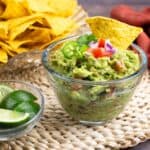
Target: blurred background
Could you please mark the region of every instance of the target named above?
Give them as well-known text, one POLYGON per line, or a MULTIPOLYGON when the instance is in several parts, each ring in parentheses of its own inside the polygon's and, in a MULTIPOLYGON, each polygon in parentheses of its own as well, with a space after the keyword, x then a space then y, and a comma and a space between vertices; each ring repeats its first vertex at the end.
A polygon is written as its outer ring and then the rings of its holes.
POLYGON ((127 4, 134 7, 136 9, 142 8, 146 6, 150 5, 150 0, 78 0, 79 3, 82 4, 82 5, 87 12, 88 12, 90 16, 99 15, 105 16, 109 16, 111 8, 116 5, 119 4, 127 4))

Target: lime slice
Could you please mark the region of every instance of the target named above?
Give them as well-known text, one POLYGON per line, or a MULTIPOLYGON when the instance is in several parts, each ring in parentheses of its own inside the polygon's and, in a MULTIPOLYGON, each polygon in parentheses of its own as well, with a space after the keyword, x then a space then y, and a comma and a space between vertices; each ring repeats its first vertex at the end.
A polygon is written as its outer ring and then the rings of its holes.
POLYGON ((38 112, 40 109, 40 105, 34 102, 23 102, 19 104, 13 109, 19 112, 26 112, 30 114, 30 118, 34 117, 38 112))
POLYGON ((4 125, 2 124, 9 125, 18 125, 28 120, 29 116, 29 113, 26 113, 14 111, 5 109, 0 109, 0 126, 1 124, 4 125))
POLYGON ((14 91, 10 93, 5 97, 4 98, 2 101, 0 106, 2 107, 0 108, 13 109, 19 104, 22 102, 29 102, 29 101, 31 102, 37 99, 33 94, 23 90, 17 90, 15 91, 14 91))
POLYGON ((10 87, 6 85, 2 84, 0 84, 0 104, 2 100, 7 94, 8 94, 14 90, 10 87))

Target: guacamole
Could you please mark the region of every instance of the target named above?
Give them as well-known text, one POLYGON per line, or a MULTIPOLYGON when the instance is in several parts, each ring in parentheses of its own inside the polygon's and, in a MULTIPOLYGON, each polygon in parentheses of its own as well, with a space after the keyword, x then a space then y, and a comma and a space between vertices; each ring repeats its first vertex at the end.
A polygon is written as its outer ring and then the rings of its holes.
MULTIPOLYGON (((132 74, 138 70, 140 65, 140 62, 138 54, 131 50, 121 50, 117 49, 111 44, 109 40, 103 39, 98 39, 92 34, 86 34, 79 37, 75 40, 65 41, 62 46, 52 51, 49 57, 49 66, 58 73, 70 78, 77 79, 84 81, 93 81, 97 82, 102 81, 102 82, 116 80, 124 78, 132 74)), ((72 82, 63 81, 60 79, 56 79, 55 86, 55 90, 61 104, 66 111, 74 118, 81 121, 95 121, 93 122, 101 121, 105 121, 110 120, 120 113, 123 109, 125 105, 132 95, 135 85, 138 81, 138 79, 127 81, 120 84, 115 85, 111 84, 87 84, 72 82)))

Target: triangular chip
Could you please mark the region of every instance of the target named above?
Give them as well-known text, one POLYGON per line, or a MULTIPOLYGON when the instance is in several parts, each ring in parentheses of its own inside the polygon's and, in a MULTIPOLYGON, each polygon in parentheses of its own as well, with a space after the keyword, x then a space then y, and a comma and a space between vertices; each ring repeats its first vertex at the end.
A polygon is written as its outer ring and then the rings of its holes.
POLYGON ((75 22, 69 18, 62 17, 49 15, 50 14, 47 14, 43 15, 52 31, 52 34, 56 36, 63 34, 64 32, 70 30, 70 29, 74 30, 76 26, 75 22))
POLYGON ((0 39, 4 39, 3 40, 8 38, 8 23, 5 21, 0 21, 0 39))
POLYGON ((47 28, 43 28, 39 27, 30 26, 27 31, 23 33, 15 39, 19 40, 17 41, 29 41, 26 43, 34 43, 39 42, 44 43, 48 41, 51 41, 51 36, 50 38, 51 30, 47 28))
POLYGON ((4 50, 0 49, 0 63, 7 63, 8 59, 7 51, 6 53, 4 50))
POLYGON ((41 14, 33 14, 33 15, 21 17, 10 19, 7 20, 8 26, 9 26, 9 30, 10 30, 17 27, 18 26, 19 26, 25 23, 32 22, 34 21, 35 23, 35 19, 37 22, 37 19, 40 23, 42 18, 41 14))
POLYGON ((0 48, 1 48, 7 51, 8 50, 12 49, 11 48, 8 44, 2 41, 0 41, 0 48))
MULTIPOLYGON (((11 52, 12 48, 9 44, 2 41, 0 41, 0 49, 4 51, 10 56, 14 56, 14 54, 15 53, 11 52)), ((5 56, 4 52, 3 55, 4 56, 5 56)), ((5 58, 5 60, 6 60, 6 59, 5 58)))
POLYGON ((4 12, 5 8, 5 6, 0 0, 0 15, 4 12))
POLYGON ((26 16, 28 17, 24 17, 24 21, 23 18, 12 19, 8 21, 9 25, 9 36, 10 40, 14 40, 18 35, 22 33, 26 30, 27 30, 28 27, 35 23, 39 21, 40 22, 42 18, 41 18, 34 16, 33 17, 29 16, 30 17, 26 16), (13 23, 16 22, 16 24, 13 23))
POLYGON ((0 52, 1 59, 0 63, 6 61, 13 56, 23 52, 32 50, 37 49, 43 49, 49 45, 53 41, 67 35, 76 29, 77 25, 76 23, 78 18, 76 13, 77 9, 77 0, 60 0, 62 1, 54 0, 0 0, 0 49, 4 53, 0 52), (75 15, 75 18, 71 17, 75 15))
POLYGON ((116 48, 121 49, 127 49, 131 44, 137 37, 142 31, 142 28, 129 25, 125 23, 118 21, 117 20, 105 17, 98 16, 96 17, 87 18, 87 20, 86 20, 93 33, 97 38, 110 39, 111 42, 116 48))
POLYGON ((60 0, 62 1, 54 0, 27 0, 28 8, 29 9, 33 11, 34 12, 46 12, 60 16, 69 16, 73 14, 77 6, 77 0, 60 0))
MULTIPOLYGON (((7 41, 7 42, 11 47, 14 51, 20 47, 22 47, 20 46, 26 43, 31 42, 31 40, 23 40, 25 41, 21 40, 23 41, 19 40, 21 41, 17 40, 12 40, 14 41, 7 41)), ((32 41, 33 41, 33 40, 32 39, 32 41)))
POLYGON ((5 8, 3 12, 1 12, 0 18, 7 19, 13 18, 20 17, 27 15, 28 15, 30 14, 26 11, 28 10, 24 8, 21 2, 17 2, 16 0, 1 0, 1 2, 5 8))
POLYGON ((21 48, 19 48, 15 50, 12 49, 12 52, 14 52, 18 54, 25 52, 29 51, 28 50, 28 49, 20 47, 21 48))

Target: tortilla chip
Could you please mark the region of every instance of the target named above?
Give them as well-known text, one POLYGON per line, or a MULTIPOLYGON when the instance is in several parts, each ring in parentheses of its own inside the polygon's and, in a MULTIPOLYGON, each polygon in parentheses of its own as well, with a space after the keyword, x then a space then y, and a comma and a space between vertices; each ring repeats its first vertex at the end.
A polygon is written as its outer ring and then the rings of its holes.
POLYGON ((3 63, 7 63, 8 59, 7 52, 6 52, 1 49, 0 50, 0 62, 3 63))
POLYGON ((1 0, 0 3, 0 50, 3 51, 3 59, 4 57, 3 62, 7 61, 5 53, 6 55, 7 53, 7 58, 10 58, 10 56, 13 56, 19 53, 20 53, 36 49, 43 49, 47 46, 52 42, 61 38, 67 35, 77 28, 76 24, 70 16, 74 13, 77 6, 77 0, 61 0, 61 3, 57 0, 1 0))
POLYGON ((54 14, 60 16, 64 16, 64 17, 72 15, 75 10, 77 6, 77 1, 75 0, 60 0, 62 1, 54 0, 27 0, 28 5, 27 7, 34 12, 47 12, 51 14, 54 14))
POLYGON ((110 39, 111 42, 116 48, 121 49, 127 49, 131 44, 137 37, 142 31, 142 28, 129 25, 125 23, 118 21, 114 19, 99 16, 97 17, 86 18, 88 19, 86 20, 93 33, 97 38, 110 39))
POLYGON ((28 49, 20 47, 16 49, 12 49, 12 52, 14 52, 18 54, 25 52, 29 51, 28 50, 28 49))
POLYGON ((18 47, 18 48, 15 49, 15 46, 13 46, 18 42, 14 42, 14 45, 9 41, 10 42, 6 43, 0 41, 0 49, 4 51, 6 53, 11 56, 15 56, 13 55, 20 53, 28 51, 26 50, 28 49, 18 47))
POLYGON ((9 24, 13 24, 9 26, 9 38, 10 40, 14 40, 18 35, 22 33, 26 30, 27 30, 28 26, 29 27, 36 22, 38 22, 39 21, 40 23, 40 18, 34 18, 36 17, 30 18, 32 17, 26 17, 26 19, 25 17, 23 21, 23 18, 11 20, 10 19, 9 24), (18 25, 17 23, 15 24, 12 23, 14 22, 18 22, 18 25), (22 20, 22 24, 21 22, 22 20))
POLYGON ((14 51, 20 47, 24 44, 30 42, 31 42, 31 40, 27 40, 21 41, 22 40, 18 41, 20 40, 14 40, 12 41, 7 41, 7 42, 10 46, 13 50, 14 48, 14 51))
POLYGON ((0 3, 0 16, 4 11, 5 10, 5 6, 1 1, 0 3))
POLYGON ((54 16, 46 14, 45 16, 44 14, 44 17, 48 23, 50 28, 51 28, 51 30, 52 34, 56 36, 61 34, 65 32, 66 30, 71 29, 73 30, 75 27, 75 22, 72 22, 74 21, 68 18, 54 16))
POLYGON ((8 26, 9 26, 9 30, 14 29, 12 28, 16 28, 16 27, 28 22, 35 21, 35 20, 41 22, 41 20, 42 16, 39 14, 33 14, 33 15, 21 17, 10 19, 7 20, 8 26))
POLYGON ((29 14, 25 8, 23 7, 22 3, 18 2, 15 0, 1 0, 1 3, 6 7, 2 13, 1 11, 1 15, 0 18, 7 19, 19 17, 21 17, 29 14))
POLYGON ((0 39, 3 39, 4 40, 8 38, 8 23, 4 21, 0 21, 0 39))
POLYGON ((0 48, 5 50, 8 51, 6 50, 11 50, 11 48, 7 43, 0 41, 0 48))
POLYGON ((0 41, 0 49, 1 49, 6 52, 9 56, 14 56, 14 53, 10 50, 12 50, 11 46, 7 43, 0 41))
POLYGON ((51 40, 50 33, 51 35, 51 30, 47 28, 43 28, 31 26, 32 27, 27 28, 29 29, 27 30, 22 34, 15 39, 22 41, 23 41, 27 40, 33 42, 31 43, 38 42, 42 42, 40 43, 44 42, 43 43, 51 40))

